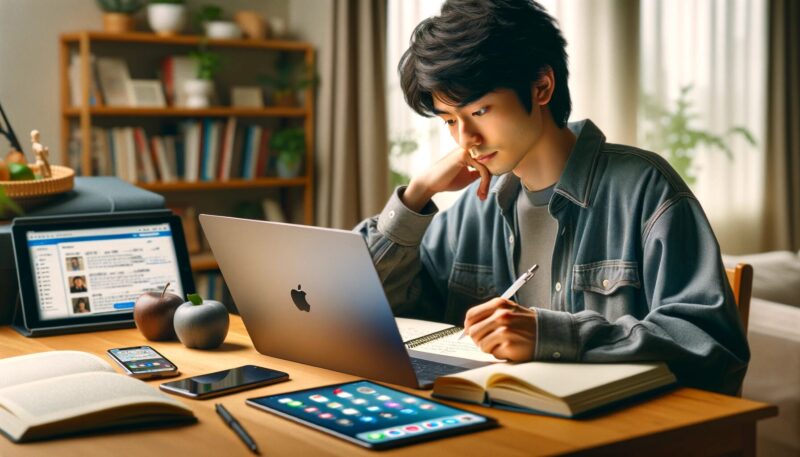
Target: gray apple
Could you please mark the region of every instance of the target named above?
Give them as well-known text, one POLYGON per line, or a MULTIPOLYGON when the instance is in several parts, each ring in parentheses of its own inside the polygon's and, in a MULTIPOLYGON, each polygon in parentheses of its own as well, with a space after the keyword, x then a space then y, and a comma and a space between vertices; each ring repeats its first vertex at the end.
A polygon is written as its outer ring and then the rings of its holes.
POLYGON ((190 301, 184 303, 176 309, 174 316, 174 328, 179 340, 188 348, 211 349, 219 347, 224 341, 228 331, 229 325, 228 311, 222 303, 212 300, 202 300, 197 294, 189 294, 190 301))

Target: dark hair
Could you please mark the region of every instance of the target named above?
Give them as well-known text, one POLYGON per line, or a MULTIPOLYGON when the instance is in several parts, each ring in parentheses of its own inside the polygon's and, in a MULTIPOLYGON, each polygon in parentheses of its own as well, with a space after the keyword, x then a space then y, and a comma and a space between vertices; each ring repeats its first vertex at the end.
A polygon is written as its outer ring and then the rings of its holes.
POLYGON ((561 129, 566 125, 571 109, 571 101, 567 83, 568 77, 566 43, 555 21, 542 6, 531 0, 449 0, 443 5, 440 15, 423 20, 413 31, 409 47, 401 58, 398 67, 402 87, 406 101, 417 113, 427 117, 435 115, 432 93, 439 93, 448 102, 462 106, 470 103, 499 88, 513 89, 528 112, 532 109, 531 86, 548 67, 552 68, 555 78, 555 85, 549 108, 555 122, 561 129))

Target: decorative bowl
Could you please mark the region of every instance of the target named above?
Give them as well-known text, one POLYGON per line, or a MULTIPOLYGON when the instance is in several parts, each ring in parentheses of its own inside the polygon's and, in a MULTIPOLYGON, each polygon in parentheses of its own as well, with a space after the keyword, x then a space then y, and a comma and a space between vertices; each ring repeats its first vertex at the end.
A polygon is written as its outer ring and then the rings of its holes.
MULTIPOLYGON (((58 195, 73 189, 75 173, 71 168, 57 165, 50 165, 52 177, 36 180, 4 181, 0 181, 0 187, 3 187, 7 196, 11 198, 23 208, 30 208, 41 204, 58 195)), ((36 165, 28 165, 35 171, 37 171, 36 165)))

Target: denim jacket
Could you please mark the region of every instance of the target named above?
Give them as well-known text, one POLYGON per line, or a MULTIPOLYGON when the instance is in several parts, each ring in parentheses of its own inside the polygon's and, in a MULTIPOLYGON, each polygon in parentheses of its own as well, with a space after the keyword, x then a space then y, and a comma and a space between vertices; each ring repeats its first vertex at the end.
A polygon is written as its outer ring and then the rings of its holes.
MULTIPOLYGON (((597 362, 665 361, 683 384, 730 394, 737 393, 746 371, 750 351, 720 257, 720 248, 700 204, 680 177, 659 155, 631 147, 607 143, 603 134, 589 119, 568 126, 578 137, 547 209, 558 222, 558 233, 552 257, 551 308, 537 308, 537 338, 534 360, 597 362)), ((355 229, 364 236, 394 313, 462 325, 467 309, 497 296, 510 286, 517 274, 515 268, 518 251, 514 204, 521 186, 518 178, 510 173, 494 178, 488 200, 477 199, 475 182, 451 208, 440 213, 431 201, 419 214, 408 209, 400 199, 404 188, 398 188, 380 215, 366 220, 355 229)))

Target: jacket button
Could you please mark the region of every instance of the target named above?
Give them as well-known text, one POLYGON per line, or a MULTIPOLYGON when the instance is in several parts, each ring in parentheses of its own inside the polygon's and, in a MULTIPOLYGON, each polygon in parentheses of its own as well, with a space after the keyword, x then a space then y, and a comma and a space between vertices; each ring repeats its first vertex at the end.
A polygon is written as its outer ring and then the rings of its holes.
POLYGON ((553 359, 559 359, 561 356, 560 352, 554 352, 552 355, 553 359))
POLYGON ((604 279, 602 282, 603 287, 606 289, 608 289, 610 284, 610 281, 608 279, 604 279))
POLYGON ((394 210, 390 210, 389 214, 388 212, 388 217, 390 218, 394 218, 395 214, 395 211, 394 210))
POLYGON ((510 235, 508 239, 509 243, 509 244, 513 244, 514 242, 514 235, 510 235))
POLYGON ((556 282, 555 287, 556 292, 560 292, 562 287, 560 282, 556 282))

